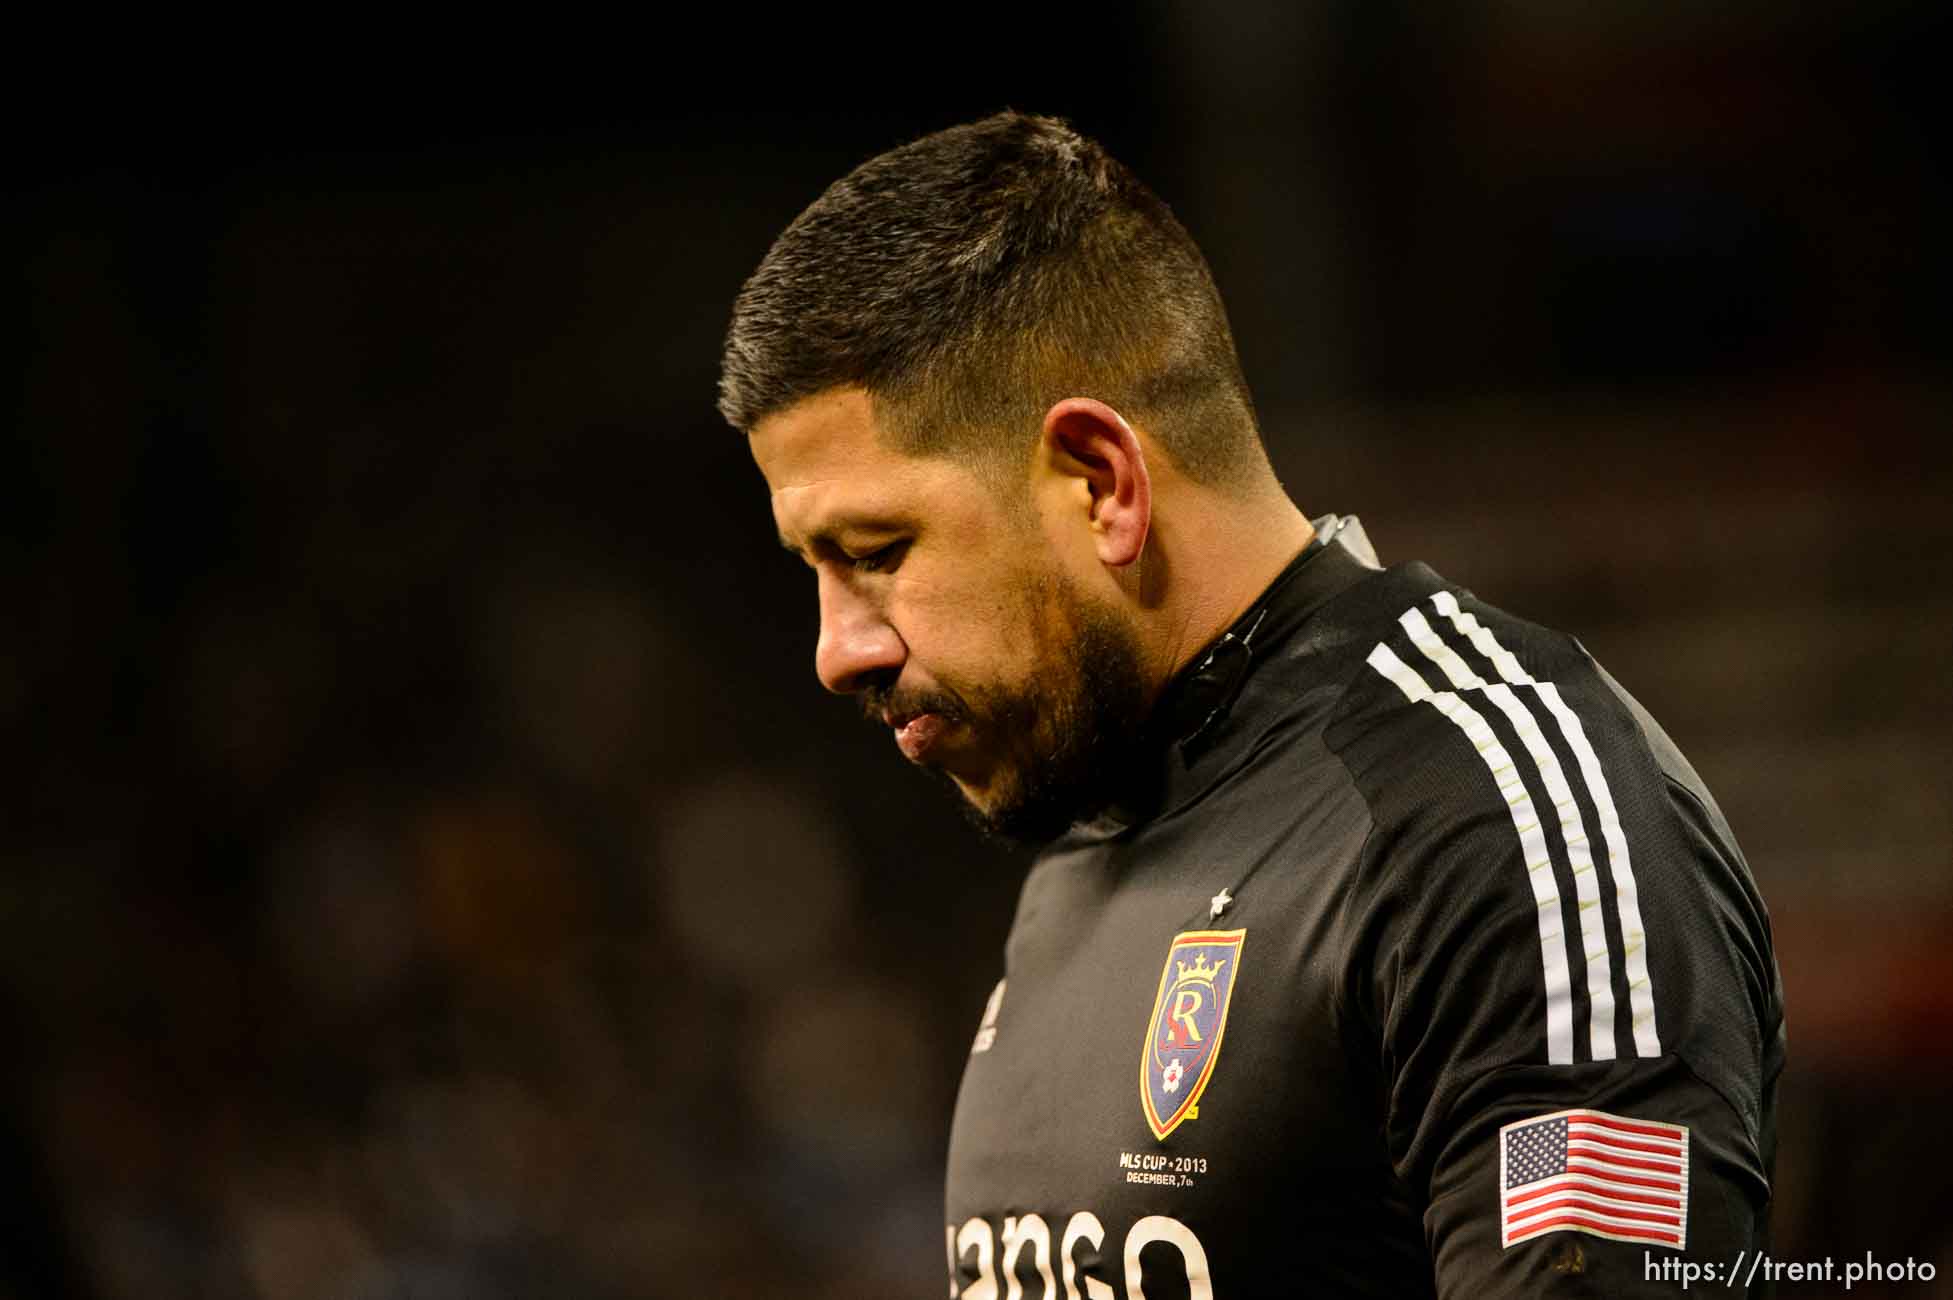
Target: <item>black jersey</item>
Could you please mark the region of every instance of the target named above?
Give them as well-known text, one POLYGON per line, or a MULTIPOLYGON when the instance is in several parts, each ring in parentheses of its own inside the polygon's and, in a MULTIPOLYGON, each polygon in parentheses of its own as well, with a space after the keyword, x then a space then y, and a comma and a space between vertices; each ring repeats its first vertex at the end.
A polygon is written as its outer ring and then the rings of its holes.
POLYGON ((1142 750, 1130 801, 1050 845, 1030 872, 958 1097, 948 1164, 946 1246, 954 1296, 977 1299, 1675 1294, 1682 1259, 1726 1267, 1764 1243, 1774 1141, 1773 1092, 1784 1054, 1781 992, 1763 903, 1715 802, 1667 736, 1571 637, 1511 618, 1415 563, 1380 571, 1353 529, 1304 551, 1222 641, 1242 662, 1188 673, 1161 701, 1177 738, 1142 750))

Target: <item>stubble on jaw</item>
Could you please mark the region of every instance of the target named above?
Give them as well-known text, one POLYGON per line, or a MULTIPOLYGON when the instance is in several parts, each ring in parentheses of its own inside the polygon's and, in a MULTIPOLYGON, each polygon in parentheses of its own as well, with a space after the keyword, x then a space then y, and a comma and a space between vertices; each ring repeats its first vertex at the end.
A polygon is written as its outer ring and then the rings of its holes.
POLYGON ((1118 611, 1083 596, 1063 574, 1048 574, 1028 594, 1035 666, 1029 680, 1016 688, 959 692, 966 719, 1003 751, 996 778, 981 806, 945 772, 933 771, 951 789, 968 821, 987 837, 1018 845, 1042 845, 1107 808, 1118 792, 1144 718, 1147 691, 1138 643, 1118 611))

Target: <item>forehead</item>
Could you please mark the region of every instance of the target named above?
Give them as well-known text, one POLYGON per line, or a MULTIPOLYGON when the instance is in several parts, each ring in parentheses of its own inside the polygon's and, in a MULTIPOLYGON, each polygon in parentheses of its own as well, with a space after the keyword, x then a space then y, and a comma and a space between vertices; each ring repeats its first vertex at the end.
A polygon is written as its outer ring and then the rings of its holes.
POLYGON ((909 455, 888 446, 879 435, 872 399, 860 389, 841 389, 816 395, 759 421, 749 436, 750 448, 771 493, 774 517, 785 540, 797 545, 818 534, 858 523, 894 523, 970 496, 970 472, 942 458, 909 455))

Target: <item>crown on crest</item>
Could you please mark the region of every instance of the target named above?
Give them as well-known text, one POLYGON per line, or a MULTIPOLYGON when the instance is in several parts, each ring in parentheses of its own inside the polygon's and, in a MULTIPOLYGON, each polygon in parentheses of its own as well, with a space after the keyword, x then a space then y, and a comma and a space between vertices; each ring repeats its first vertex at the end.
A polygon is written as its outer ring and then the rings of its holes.
POLYGON ((1195 961, 1191 967, 1183 961, 1176 961, 1176 972, 1175 983, 1189 981, 1212 982, 1227 963, 1225 958, 1210 967, 1207 963, 1207 955, 1203 952, 1196 955, 1195 961))

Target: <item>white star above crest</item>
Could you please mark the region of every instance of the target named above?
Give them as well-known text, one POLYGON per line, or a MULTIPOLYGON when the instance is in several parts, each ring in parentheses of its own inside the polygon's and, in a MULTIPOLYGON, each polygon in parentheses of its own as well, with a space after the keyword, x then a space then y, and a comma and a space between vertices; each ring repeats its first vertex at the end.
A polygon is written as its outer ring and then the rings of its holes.
POLYGON ((1223 889, 1210 900, 1210 918, 1218 919, 1226 908, 1232 903, 1233 898, 1224 886, 1223 889))

